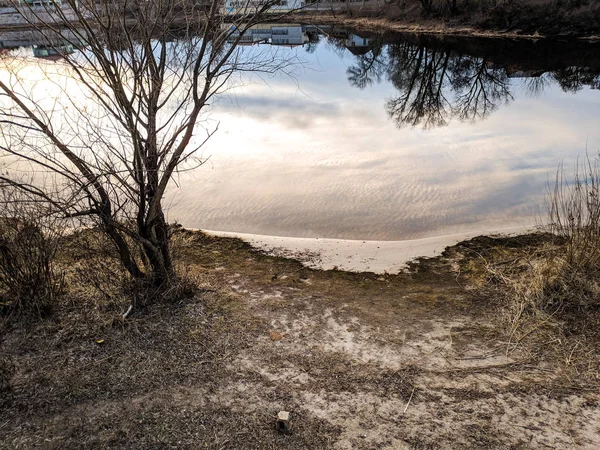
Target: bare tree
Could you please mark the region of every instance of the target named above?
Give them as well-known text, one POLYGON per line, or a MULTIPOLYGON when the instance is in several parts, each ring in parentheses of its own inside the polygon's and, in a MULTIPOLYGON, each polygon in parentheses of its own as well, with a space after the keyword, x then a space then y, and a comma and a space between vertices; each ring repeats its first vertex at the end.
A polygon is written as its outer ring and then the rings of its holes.
POLYGON ((42 48, 62 57, 59 63, 5 56, 0 61, 0 151, 7 166, 0 176, 0 183, 18 189, 32 201, 42 201, 52 206, 54 212, 98 225, 114 243, 123 264, 132 277, 162 286, 176 277, 170 249, 170 234, 163 205, 166 190, 178 172, 202 164, 198 151, 215 130, 200 124, 206 109, 236 74, 245 71, 277 71, 289 66, 289 61, 254 51, 247 55, 238 44, 246 39, 252 27, 269 19, 278 19, 290 11, 278 10, 279 0, 240 0, 226 17, 223 0, 151 0, 143 3, 126 0, 70 0, 61 6, 51 0, 37 7, 13 0, 23 19, 38 36, 42 48), (35 175, 32 182, 23 182, 17 173, 24 170, 35 175))
POLYGON ((453 106, 453 114, 461 120, 473 122, 477 120, 483 120, 496 110, 499 104, 507 103, 513 99, 505 69, 490 63, 487 59, 467 56, 455 57, 451 85, 456 95, 453 106))

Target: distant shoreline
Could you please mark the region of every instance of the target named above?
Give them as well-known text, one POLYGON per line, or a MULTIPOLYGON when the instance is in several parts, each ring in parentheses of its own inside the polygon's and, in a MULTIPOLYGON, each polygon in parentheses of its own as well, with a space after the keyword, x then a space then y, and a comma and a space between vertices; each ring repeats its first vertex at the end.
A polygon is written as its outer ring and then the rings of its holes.
POLYGON ((371 31, 425 34, 443 36, 490 38, 505 38, 530 40, 545 39, 570 39, 584 41, 600 41, 600 33, 580 33, 573 31, 555 34, 551 33, 527 32, 520 30, 482 28, 468 24, 450 23, 442 19, 426 19, 414 21, 396 20, 380 17, 360 16, 358 12, 351 15, 344 13, 338 13, 334 15, 330 12, 326 11, 317 12, 313 11, 301 11, 291 15, 290 19, 304 23, 315 23, 321 25, 336 25, 351 28, 357 31, 371 31))

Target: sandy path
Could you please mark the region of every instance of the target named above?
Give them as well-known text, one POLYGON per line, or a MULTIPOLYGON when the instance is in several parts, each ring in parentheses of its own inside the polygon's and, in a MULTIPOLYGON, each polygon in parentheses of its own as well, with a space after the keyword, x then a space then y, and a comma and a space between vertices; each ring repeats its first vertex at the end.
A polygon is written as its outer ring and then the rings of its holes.
POLYGON ((391 277, 371 277, 361 285, 316 272, 299 283, 293 281, 295 275, 291 271, 286 276, 272 281, 270 286, 252 280, 239 273, 226 276, 230 286, 246 301, 250 311, 266 320, 263 334, 234 360, 228 369, 238 376, 234 383, 224 385, 215 397, 226 406, 245 413, 249 411, 289 410, 295 427, 303 428, 307 419, 336 428, 339 432, 325 448, 350 449, 473 448, 600 448, 598 394, 590 392, 562 389, 558 371, 518 353, 507 355, 502 335, 498 333, 489 308, 480 306, 481 300, 467 297, 450 279, 439 283, 407 279, 401 282, 391 277))

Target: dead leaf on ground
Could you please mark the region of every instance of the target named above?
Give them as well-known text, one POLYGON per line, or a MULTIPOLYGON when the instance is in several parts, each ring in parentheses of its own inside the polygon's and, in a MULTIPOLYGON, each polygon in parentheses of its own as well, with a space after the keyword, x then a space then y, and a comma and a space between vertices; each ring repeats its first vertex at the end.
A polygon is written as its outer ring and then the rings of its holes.
POLYGON ((273 330, 269 332, 270 339, 274 341, 278 341, 283 339, 283 335, 279 332, 273 330))

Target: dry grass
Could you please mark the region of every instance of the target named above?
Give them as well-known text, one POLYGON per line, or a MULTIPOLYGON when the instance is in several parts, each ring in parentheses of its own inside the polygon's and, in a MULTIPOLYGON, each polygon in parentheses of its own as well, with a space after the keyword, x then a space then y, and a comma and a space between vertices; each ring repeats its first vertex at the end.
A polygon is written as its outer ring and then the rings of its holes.
POLYGON ((563 166, 558 169, 554 187, 549 197, 549 231, 564 242, 563 253, 548 255, 557 261, 556 275, 549 277, 553 288, 549 294, 553 293, 563 303, 586 307, 600 307, 600 249, 600 157, 592 158, 587 154, 585 160, 577 164, 572 174, 565 174, 563 166))
POLYGON ((600 380, 600 351, 597 346, 600 337, 600 159, 587 157, 582 163, 578 163, 572 174, 567 174, 561 166, 548 197, 548 225, 543 227, 546 232, 526 237, 491 239, 480 238, 461 245, 467 257, 462 268, 479 289, 487 290, 502 300, 499 305, 507 324, 507 354, 521 347, 526 340, 534 344, 528 347, 534 357, 560 360, 573 378, 596 383, 600 380))
POLYGON ((2 219, 0 223, 0 311, 11 316, 42 317, 49 314, 56 299, 62 292, 63 282, 62 273, 55 268, 54 259, 59 243, 60 236, 55 227, 45 226, 33 216, 25 217, 12 217, 2 219))
MULTIPOLYGON (((125 319, 121 316, 132 299, 120 283, 118 260, 109 247, 103 247, 101 234, 88 230, 64 238, 57 260, 66 273, 65 295, 59 299, 51 319, 22 324, 6 321, 0 322, 0 340, 3 348, 16 355, 17 369, 7 390, 14 388, 14 399, 0 410, 0 424, 11 424, 10 430, 0 428, 0 439, 7 448, 29 448, 36 445, 45 448, 274 448, 326 448, 338 432, 334 427, 307 415, 299 404, 295 411, 293 436, 281 436, 273 428, 275 409, 240 412, 213 398, 221 388, 238 383, 238 374, 229 372, 228 367, 239 353, 256 340, 257 329, 266 326, 258 319, 247 316, 246 308, 238 296, 223 288, 212 272, 189 260, 179 259, 180 272, 195 288, 192 297, 175 297, 137 309, 125 319)), ((0 360, 0 386, 12 374, 8 360, 0 360)), ((191 251, 190 233, 175 242, 177 250, 187 246, 191 251)), ((271 393, 271 402, 287 402, 287 392, 271 393)), ((196 251, 203 252, 196 239, 196 251)))
POLYGON ((477 239, 460 245, 461 250, 467 257, 462 263, 462 273, 481 291, 487 292, 488 297, 495 298, 499 316, 506 325, 506 355, 518 350, 527 352, 529 358, 541 361, 559 361, 565 369, 568 377, 582 383, 596 383, 600 381, 600 352, 597 345, 600 339, 600 310, 596 307, 599 293, 597 282, 579 271, 574 271, 565 256, 569 250, 568 241, 549 233, 541 233, 523 237, 491 239, 488 243, 477 239))
POLYGON ((105 234, 96 229, 86 229, 75 232, 61 241, 61 249, 57 256, 58 264, 64 272, 72 297, 77 298, 100 298, 104 306, 117 309, 137 311, 146 308, 153 303, 172 304, 192 297, 205 283, 189 270, 188 266, 184 264, 176 264, 176 270, 177 278, 168 284, 156 286, 145 280, 133 280, 124 269, 115 248, 105 234))

